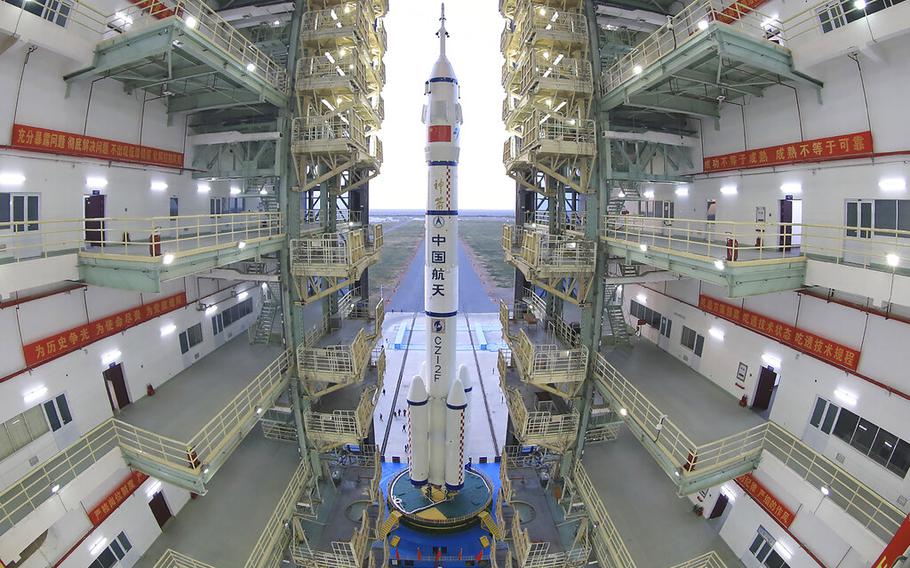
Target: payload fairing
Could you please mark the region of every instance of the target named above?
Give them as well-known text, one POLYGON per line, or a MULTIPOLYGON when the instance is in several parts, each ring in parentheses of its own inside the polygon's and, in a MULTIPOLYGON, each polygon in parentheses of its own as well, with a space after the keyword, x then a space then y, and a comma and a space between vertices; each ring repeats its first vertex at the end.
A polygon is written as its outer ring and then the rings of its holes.
POLYGON ((410 479, 413 484, 458 491, 464 486, 465 443, 466 419, 472 384, 466 367, 456 368, 456 348, 458 293, 458 256, 457 170, 459 154, 459 134, 462 117, 457 78, 445 52, 447 34, 443 5, 439 28, 440 54, 424 87, 427 99, 422 118, 427 130, 426 158, 429 170, 425 224, 426 251, 424 292, 427 336, 427 360, 419 375, 414 377, 408 395, 409 419, 409 453, 410 479))

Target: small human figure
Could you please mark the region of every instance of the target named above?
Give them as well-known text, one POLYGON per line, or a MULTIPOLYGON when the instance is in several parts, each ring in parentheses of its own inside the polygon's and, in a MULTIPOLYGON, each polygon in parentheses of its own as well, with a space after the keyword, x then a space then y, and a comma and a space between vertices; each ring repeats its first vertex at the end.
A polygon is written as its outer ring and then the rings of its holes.
POLYGON ((383 421, 383 415, 380 411, 379 418, 380 419, 378 420, 383 421))
POLYGON ((386 391, 385 388, 383 388, 382 393, 383 397, 384 396, 386 395, 386 391))
POLYGON ((402 432, 405 432, 406 428, 406 424, 403 423, 402 426, 402 432))

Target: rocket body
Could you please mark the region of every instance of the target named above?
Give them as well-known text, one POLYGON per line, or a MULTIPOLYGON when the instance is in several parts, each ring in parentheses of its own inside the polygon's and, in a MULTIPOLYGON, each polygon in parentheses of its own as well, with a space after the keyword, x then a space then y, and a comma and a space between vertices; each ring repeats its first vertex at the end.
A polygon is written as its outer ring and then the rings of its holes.
MULTIPOLYGON (((457 170, 459 154, 459 138, 462 113, 459 98, 459 87, 454 71, 445 54, 445 20, 443 11, 442 24, 438 33, 440 40, 440 54, 425 85, 426 104, 423 109, 422 119, 427 128, 425 155, 428 167, 428 180, 425 222, 425 282, 426 360, 421 372, 427 391, 427 412, 428 484, 441 488, 449 479, 458 482, 449 484, 449 490, 459 490, 463 482, 464 448, 464 413, 466 406, 462 383, 456 380, 456 349, 458 296, 458 256, 457 170), (460 391, 456 397, 461 427, 450 433, 458 438, 450 439, 448 423, 452 418, 447 403, 456 382, 460 391), (458 452, 446 450, 453 445, 460 448, 458 452), (447 463, 452 459, 460 463, 447 463)), ((418 445, 414 438, 423 437, 423 432, 411 431, 412 456, 418 445)), ((412 481, 421 474, 420 470, 411 473, 412 481)))
POLYGON ((428 431, 428 401, 426 389, 420 376, 415 376, 412 381, 407 398, 408 409, 409 439, 410 451, 409 455, 410 479, 414 485, 421 486, 427 483, 428 476, 429 456, 428 439, 426 435, 428 431))

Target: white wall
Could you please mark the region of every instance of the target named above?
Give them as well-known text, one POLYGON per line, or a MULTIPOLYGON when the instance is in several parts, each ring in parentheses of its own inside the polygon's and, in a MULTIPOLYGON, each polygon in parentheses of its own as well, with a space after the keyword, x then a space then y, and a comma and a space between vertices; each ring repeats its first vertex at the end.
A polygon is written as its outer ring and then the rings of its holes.
MULTIPOLYGON (((36 455, 43 461, 112 415, 102 376, 105 367, 101 360, 103 354, 118 350, 131 400, 136 401, 146 395, 146 385, 159 386, 248 327, 257 317, 261 299, 261 288, 255 283, 232 283, 207 279, 200 279, 188 278, 187 296, 190 302, 202 295, 206 304, 217 302, 221 310, 238 302, 231 292, 249 289, 249 296, 254 301, 254 311, 214 337, 209 318, 194 303, 97 342, 0 383, 0 422, 62 393, 66 394, 74 421, 57 432, 46 435, 0 462, 0 480, 5 487, 29 471, 28 459, 36 455), (203 342, 184 354, 180 354, 179 333, 198 322, 202 322, 203 342), (47 389, 47 394, 39 400, 25 403, 23 395, 43 387, 47 389), (160 329, 173 322, 178 330, 162 338, 160 329), (225 290, 212 296, 219 287, 225 290)), ((26 367, 22 352, 23 344, 183 290, 184 279, 169 283, 161 294, 146 294, 93 287, 62 293, 0 310, 0 335, 7 339, 0 346, 0 377, 26 367)))
MULTIPOLYGON (((785 143, 868 130, 872 131, 876 152, 910 151, 906 134, 910 129, 910 114, 906 109, 904 94, 910 89, 910 33, 877 44, 874 51, 861 52, 858 57, 865 86, 865 99, 857 64, 846 55, 838 56, 805 71, 824 83, 820 102, 813 88, 798 87, 799 113, 793 89, 783 86, 769 87, 761 97, 746 97, 744 107, 723 105, 718 130, 712 120, 702 120, 700 128, 703 148, 694 148, 695 173, 700 173, 703 155, 711 156, 785 143)), ((779 200, 785 197, 780 188, 783 183, 801 183, 803 206, 803 222, 844 225, 844 200, 848 198, 910 198, 909 192, 885 192, 877 186, 883 178, 902 177, 910 181, 910 168, 904 155, 877 158, 840 161, 697 175, 687 197, 676 196, 672 184, 656 184, 642 188, 655 190, 655 198, 674 201, 676 218, 705 219, 706 199, 717 199, 717 220, 754 221, 755 206, 766 206, 770 222, 779 218, 779 200), (737 184, 738 195, 720 195, 720 186, 737 184)), ((892 7, 876 15, 895 15, 892 7)))
MULTIPOLYGON (((697 367, 698 372, 728 392, 731 406, 744 393, 752 400, 764 352, 781 359, 780 382, 769 417, 798 437, 804 438, 816 397, 820 396, 865 418, 903 439, 910 441, 910 423, 904 418, 910 410, 910 401, 857 376, 787 347, 776 341, 704 312, 697 308, 699 283, 691 279, 644 286, 626 285, 624 292, 625 309, 642 294, 648 307, 673 320, 671 338, 661 346, 681 361, 684 354, 692 361, 692 352, 679 344, 684 324, 705 337, 704 350, 697 367), (749 365, 745 391, 737 388, 734 383, 740 361, 749 365), (856 406, 849 406, 834 393, 842 389, 856 397, 856 406), (708 331, 713 326, 725 332, 723 341, 713 338, 708 331)), ((910 344, 910 325, 804 295, 779 293, 726 301, 805 329, 862 351, 858 373, 906 393, 910 391, 910 378, 905 371, 906 346, 910 344)), ((812 444, 832 461, 843 455, 842 467, 895 504, 900 496, 910 496, 910 477, 902 479, 833 436, 826 436, 822 445, 812 444)), ((701 291, 718 299, 725 299, 719 289, 702 284, 701 291)), ((642 327, 643 336, 657 343, 658 331, 646 325, 642 327)))
MULTIPOLYGON (((30 55, 25 66, 26 46, 20 42, 0 55, 0 91, 7 93, 0 101, 0 145, 10 144, 13 122, 150 146, 186 153, 185 166, 190 167, 192 147, 185 147, 185 114, 169 118, 161 101, 146 102, 143 118, 143 92, 124 93, 123 84, 112 79, 102 79, 91 86, 90 80, 65 84, 61 77, 71 70, 71 61, 40 48, 30 55)), ((39 215, 42 220, 82 218, 83 210, 82 196, 92 193, 86 186, 86 177, 104 177, 109 183, 102 191, 106 196, 106 214, 111 217, 169 216, 169 197, 179 198, 179 215, 208 214, 210 197, 229 197, 230 182, 209 182, 211 193, 199 193, 190 172, 149 166, 112 163, 97 160, 0 149, 0 172, 19 173, 27 177, 22 187, 3 187, 0 191, 39 193, 41 197, 39 215), (167 183, 167 190, 153 191, 149 187, 153 181, 167 183)), ((256 210, 255 200, 247 200, 248 208, 256 210)))

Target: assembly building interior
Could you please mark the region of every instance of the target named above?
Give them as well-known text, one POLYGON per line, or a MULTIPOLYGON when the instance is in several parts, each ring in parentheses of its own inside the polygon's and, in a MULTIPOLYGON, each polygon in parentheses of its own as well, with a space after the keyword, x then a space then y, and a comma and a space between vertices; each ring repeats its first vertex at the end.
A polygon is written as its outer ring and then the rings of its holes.
POLYGON ((910 89, 910 3, 902 0, 451 0, 444 6, 429 0, 2 0, 0 15, 0 568, 910 568, 910 192, 910 110, 901 102, 910 89), (492 80, 474 80, 485 65, 492 80))

